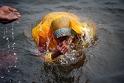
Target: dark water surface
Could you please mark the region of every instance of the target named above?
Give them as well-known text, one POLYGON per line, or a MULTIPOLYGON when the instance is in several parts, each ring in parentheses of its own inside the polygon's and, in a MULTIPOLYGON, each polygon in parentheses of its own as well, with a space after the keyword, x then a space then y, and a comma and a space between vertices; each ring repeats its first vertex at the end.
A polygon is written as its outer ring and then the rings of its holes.
POLYGON ((0 83, 124 83, 124 1, 122 0, 60 0, 7 0, 0 0, 0 5, 8 5, 15 8, 20 12, 22 16, 20 21, 5 25, 0 24, 0 51, 3 52, 7 50, 13 50, 17 53, 18 57, 18 64, 17 64, 11 68, 5 67, 6 68, 3 67, 0 71, 0 83), (98 37, 98 39, 92 47, 87 48, 84 50, 85 54, 84 57, 77 62, 67 65, 53 64, 51 65, 35 59, 30 53, 27 49, 27 48, 31 48, 29 43, 26 41, 26 37, 23 33, 25 29, 31 28, 35 26, 41 19, 42 17, 48 13, 55 11, 67 11, 75 14, 81 18, 83 17, 87 17, 91 19, 95 22, 97 26, 96 33, 96 37, 98 37))

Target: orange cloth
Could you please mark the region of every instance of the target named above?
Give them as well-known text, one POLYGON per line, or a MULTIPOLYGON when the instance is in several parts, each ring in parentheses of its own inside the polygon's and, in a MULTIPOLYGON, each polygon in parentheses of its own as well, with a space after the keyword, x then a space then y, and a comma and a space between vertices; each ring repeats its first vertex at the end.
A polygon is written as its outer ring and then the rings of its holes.
MULTIPOLYGON (((69 22, 69 28, 71 28, 78 34, 84 34, 86 33, 84 29, 82 28, 86 28, 90 29, 90 35, 93 36, 94 36, 94 29, 93 27, 89 27, 88 24, 84 23, 81 23, 79 19, 76 15, 66 12, 54 12, 47 14, 37 26, 33 28, 32 33, 32 35, 38 45, 39 43, 39 36, 42 36, 45 40, 47 43, 49 40, 49 44, 48 46, 49 48, 53 48, 56 47, 57 43, 53 36, 53 31, 51 30, 52 24, 52 22, 57 20, 64 16, 65 17, 67 17, 70 21, 69 20, 70 24, 69 22)), ((54 28, 55 30, 57 29, 55 28, 54 28)))

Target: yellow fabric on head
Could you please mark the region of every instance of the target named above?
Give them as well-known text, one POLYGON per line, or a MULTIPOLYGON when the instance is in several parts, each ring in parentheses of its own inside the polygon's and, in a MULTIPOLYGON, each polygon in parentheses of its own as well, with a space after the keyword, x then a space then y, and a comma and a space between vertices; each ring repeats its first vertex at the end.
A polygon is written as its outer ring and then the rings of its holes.
POLYGON ((39 36, 42 36, 45 40, 46 42, 49 41, 49 47, 52 48, 56 47, 57 43, 53 36, 53 32, 54 31, 60 28, 64 27, 64 28, 66 27, 71 28, 78 34, 84 34, 87 32, 82 28, 88 28, 90 31, 90 35, 93 36, 94 36, 95 33, 94 28, 95 27, 89 26, 89 25, 85 23, 81 23, 79 18, 75 15, 71 13, 67 12, 53 12, 48 14, 47 14, 37 26, 33 28, 32 33, 33 38, 34 38, 38 45, 39 43, 39 36), (50 29, 53 29, 53 31, 52 30, 50 29))
POLYGON ((56 16, 53 20, 51 24, 51 29, 54 31, 61 28, 69 28, 70 21, 68 17, 63 15, 58 15, 60 16, 56 16))

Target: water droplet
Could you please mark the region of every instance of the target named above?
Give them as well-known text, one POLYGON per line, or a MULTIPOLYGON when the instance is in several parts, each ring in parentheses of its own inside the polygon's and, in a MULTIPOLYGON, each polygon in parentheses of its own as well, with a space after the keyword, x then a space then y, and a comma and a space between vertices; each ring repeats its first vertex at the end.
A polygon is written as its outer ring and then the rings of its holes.
POLYGON ((4 34, 3 39, 6 38, 6 34, 5 36, 4 34))
POLYGON ((14 80, 11 79, 9 81, 10 83, 14 80))
POLYGON ((11 65, 8 67, 11 68, 13 66, 11 65))
POLYGON ((73 58, 70 60, 75 60, 75 58, 73 58))
POLYGON ((12 32, 12 36, 14 33, 15 32, 12 32))
POLYGON ((9 38, 6 38, 7 41, 9 38))
POLYGON ((16 55, 16 53, 13 54, 16 55))
POLYGON ((18 83, 21 83, 21 81, 18 81, 18 83))
POLYGON ((8 47, 9 48, 10 48, 9 44, 8 47))
POLYGON ((10 70, 7 71, 10 72, 10 70))
POLYGON ((3 79, 4 77, 5 76, 0 77, 3 79))

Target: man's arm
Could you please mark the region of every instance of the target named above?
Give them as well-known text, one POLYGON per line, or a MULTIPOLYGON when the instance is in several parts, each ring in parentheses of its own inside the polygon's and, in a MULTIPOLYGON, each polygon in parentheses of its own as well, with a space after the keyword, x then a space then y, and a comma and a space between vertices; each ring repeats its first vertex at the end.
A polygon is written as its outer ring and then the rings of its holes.
POLYGON ((39 43, 38 48, 40 52, 44 52, 46 49, 46 43, 45 39, 41 36, 39 38, 39 43))

